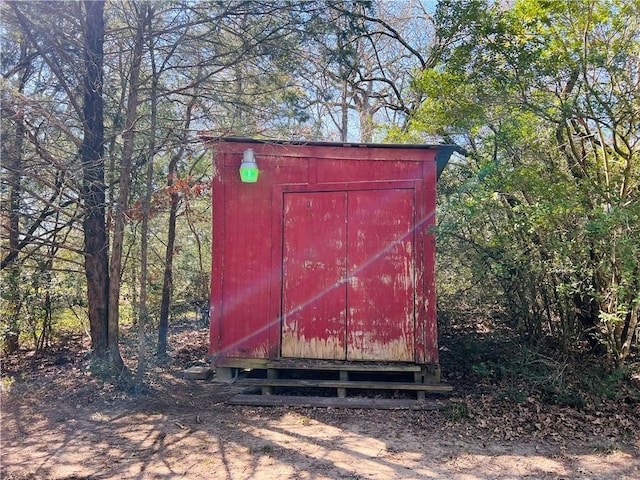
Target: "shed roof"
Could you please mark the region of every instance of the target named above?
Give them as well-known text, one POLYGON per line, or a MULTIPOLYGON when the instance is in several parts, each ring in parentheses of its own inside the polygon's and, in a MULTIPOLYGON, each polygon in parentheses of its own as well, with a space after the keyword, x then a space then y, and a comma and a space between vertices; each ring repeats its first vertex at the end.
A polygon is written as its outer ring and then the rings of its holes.
POLYGON ((436 149, 437 175, 439 177, 449 160, 453 152, 457 150, 458 146, 449 144, 387 144, 375 143, 341 142, 311 141, 297 140, 265 139, 243 138, 245 137, 217 136, 211 135, 206 132, 202 132, 199 138, 208 143, 219 142, 269 144, 291 145, 312 146, 343 147, 350 148, 373 148, 396 149, 426 149, 424 150, 436 149))

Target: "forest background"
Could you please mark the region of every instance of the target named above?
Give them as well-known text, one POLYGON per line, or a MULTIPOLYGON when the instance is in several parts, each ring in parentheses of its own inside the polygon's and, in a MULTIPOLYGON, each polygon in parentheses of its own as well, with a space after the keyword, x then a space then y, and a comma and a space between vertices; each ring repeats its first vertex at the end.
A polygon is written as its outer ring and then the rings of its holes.
MULTIPOLYGON (((589 355, 623 377, 637 366, 640 307, 640 7, 638 0, 515 1, 451 0, 182 1, 133 1, 1 2, 2 120, 1 338, 5 354, 41 353, 69 332, 85 331, 91 342, 93 367, 121 372, 125 364, 119 349, 121 330, 138 332, 137 376, 144 379, 145 349, 153 344, 157 362, 166 357, 168 323, 188 313, 206 317, 210 285, 212 155, 197 134, 308 141, 450 143, 459 147, 438 184, 438 306, 441 324, 473 325, 486 316, 512 333, 521 352, 543 348, 562 361, 589 355)), ((495 375, 492 364, 474 365, 478 374, 495 375)))

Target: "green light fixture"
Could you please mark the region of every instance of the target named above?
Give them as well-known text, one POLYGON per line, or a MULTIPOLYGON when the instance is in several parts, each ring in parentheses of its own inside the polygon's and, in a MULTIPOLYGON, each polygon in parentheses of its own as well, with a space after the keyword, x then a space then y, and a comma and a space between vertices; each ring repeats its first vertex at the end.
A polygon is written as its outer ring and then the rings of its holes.
POLYGON ((258 179, 259 171, 255 158, 253 149, 248 149, 244 151, 243 156, 242 162, 239 171, 242 183, 256 183, 258 179))

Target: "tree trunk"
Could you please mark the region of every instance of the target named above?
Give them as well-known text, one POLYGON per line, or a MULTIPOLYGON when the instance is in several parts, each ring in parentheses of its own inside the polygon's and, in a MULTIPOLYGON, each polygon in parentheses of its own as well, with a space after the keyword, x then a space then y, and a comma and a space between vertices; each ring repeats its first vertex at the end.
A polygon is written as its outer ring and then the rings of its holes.
MULTIPOLYGON (((178 175, 177 163, 184 154, 185 148, 184 143, 171 159, 169 166, 169 171, 167 184, 170 192, 170 205, 165 262, 160 315, 158 334, 158 341, 156 355, 160 360, 166 357, 168 322, 172 292, 173 255, 174 255, 177 213, 179 204, 179 195, 170 189, 178 175)), ((187 107, 185 122, 182 137, 183 141, 186 141, 191 122, 192 112, 198 96, 194 95, 190 103, 187 107)), ((200 78, 200 70, 197 77, 200 78)))
POLYGON ((152 33, 152 26, 153 8, 147 3, 148 16, 145 21, 149 28, 149 46, 153 73, 151 92, 151 122, 147 161, 146 181, 141 232, 141 262, 140 285, 140 299, 138 321, 138 360, 136 376, 140 380, 144 376, 145 366, 145 328, 148 316, 147 299, 148 253, 148 239, 150 208, 153 184, 153 163, 155 152, 155 140, 157 121, 157 75, 155 75, 155 64, 152 33))
POLYGON ((84 136, 81 148, 81 157, 83 169, 83 181, 82 196, 85 213, 83 222, 84 232, 85 268, 87 283, 88 311, 93 353, 98 357, 103 358, 107 355, 109 343, 108 320, 109 305, 108 300, 109 281, 108 242, 105 220, 105 194, 103 149, 104 127, 102 90, 103 84, 104 1, 85 1, 86 17, 86 26, 84 52, 84 61, 85 67, 83 101, 84 136))
POLYGON ((114 214, 114 228, 111 257, 109 295, 109 346, 110 354, 115 366, 120 370, 125 367, 119 349, 119 305, 121 285, 121 274, 124 239, 124 233, 131 180, 132 160, 133 155, 138 98, 139 80, 143 46, 146 10, 146 5, 139 11, 138 15, 130 75, 129 80, 125 130, 123 134, 123 150, 120 170, 118 199, 114 214))
MULTIPOLYGON (((172 282, 173 260, 175 241, 176 227, 176 222, 179 199, 177 193, 170 192, 170 205, 165 262, 165 267, 163 281, 161 306, 158 333, 157 357, 163 360, 166 356, 168 325, 168 320, 171 300, 172 288, 172 282)), ((172 186, 177 175, 177 163, 180 156, 176 155, 171 159, 169 170, 168 187, 172 186)))
MULTIPOLYGON (((9 196, 8 233, 9 239, 8 249, 9 253, 17 252, 19 248, 20 206, 22 193, 21 188, 23 144, 25 132, 23 109, 18 109, 14 118, 15 124, 15 139, 8 151, 4 150, 7 142, 3 142, 2 150, 9 176, 9 185, 10 191, 9 196)), ((20 279, 20 268, 18 263, 14 261, 5 277, 8 288, 6 313, 7 329, 4 333, 2 340, 5 353, 12 354, 18 351, 19 347, 20 325, 19 321, 21 306, 20 279)), ((25 83, 29 75, 30 66, 26 62, 18 92, 23 93, 25 83)), ((21 61, 25 62, 27 54, 25 42, 21 42, 21 61)))
POLYGON ((373 142, 374 122, 374 114, 370 99, 371 92, 372 88, 370 83, 367 87, 366 91, 364 90, 354 97, 355 102, 360 121, 360 141, 364 143, 369 143, 373 142))

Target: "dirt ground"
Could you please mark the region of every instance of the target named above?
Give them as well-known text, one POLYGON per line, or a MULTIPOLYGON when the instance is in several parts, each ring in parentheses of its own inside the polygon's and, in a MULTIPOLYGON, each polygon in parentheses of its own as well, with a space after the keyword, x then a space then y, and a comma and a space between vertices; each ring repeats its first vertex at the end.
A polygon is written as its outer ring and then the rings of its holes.
POLYGON ((446 408, 439 411, 335 409, 327 408, 230 406, 225 401, 240 388, 210 381, 192 381, 181 378, 182 369, 205 355, 206 329, 174 332, 172 358, 169 368, 150 365, 146 390, 138 393, 96 380, 89 372, 87 357, 71 349, 58 351, 43 358, 31 360, 28 367, 12 358, 3 358, 1 453, 1 479, 27 479, 339 479, 597 479, 640 479, 640 401, 625 398, 610 414, 594 408, 575 409, 544 404, 533 399, 511 404, 486 392, 469 392, 457 387, 446 408))

